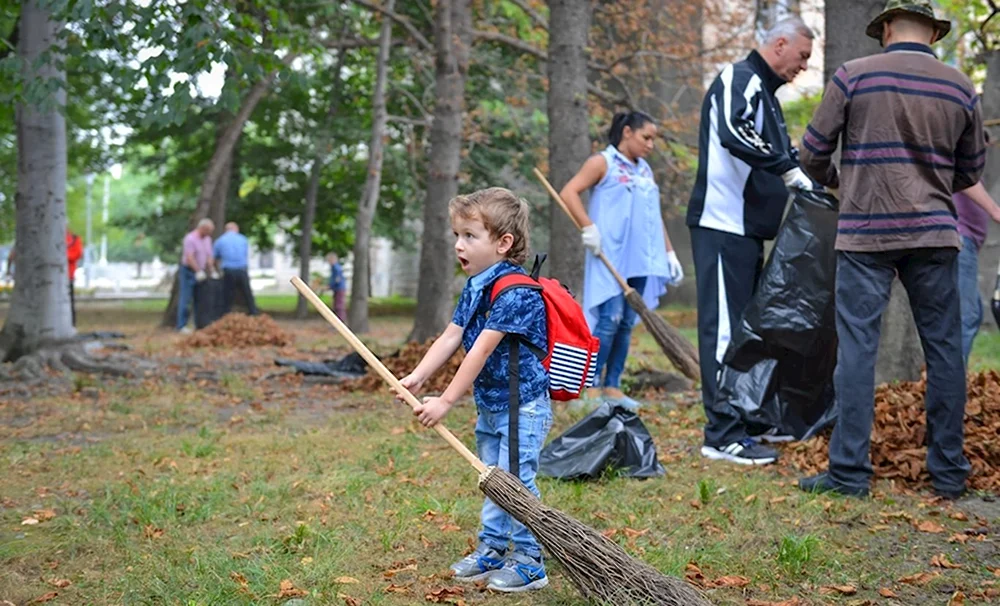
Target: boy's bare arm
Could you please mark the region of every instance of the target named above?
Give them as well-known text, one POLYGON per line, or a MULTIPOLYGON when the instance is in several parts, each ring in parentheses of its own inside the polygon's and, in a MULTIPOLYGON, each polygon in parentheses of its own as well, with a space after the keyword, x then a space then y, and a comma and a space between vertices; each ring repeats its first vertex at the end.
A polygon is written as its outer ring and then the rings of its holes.
POLYGON ((445 330, 433 343, 423 358, 412 372, 400 381, 412 393, 417 393, 424 382, 442 367, 461 346, 463 331, 462 327, 450 322, 445 330))
POLYGON ((482 332, 466 355, 455 376, 440 397, 425 398, 422 406, 414 408, 414 413, 423 425, 430 427, 436 424, 443 418, 458 399, 468 392, 490 356, 507 333, 489 329, 482 332))

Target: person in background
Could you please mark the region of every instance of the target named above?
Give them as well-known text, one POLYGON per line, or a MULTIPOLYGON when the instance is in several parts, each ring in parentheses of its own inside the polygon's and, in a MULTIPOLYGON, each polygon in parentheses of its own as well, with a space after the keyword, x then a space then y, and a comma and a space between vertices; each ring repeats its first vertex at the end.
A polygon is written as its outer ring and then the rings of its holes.
POLYGON ((986 156, 981 102, 969 77, 938 59, 931 45, 949 33, 951 22, 937 17, 929 0, 891 0, 869 24, 865 34, 880 41, 885 52, 846 62, 835 71, 803 139, 802 165, 816 181, 839 192, 835 301, 838 347, 834 386, 839 412, 830 438, 828 471, 799 480, 799 487, 806 492, 831 492, 857 497, 868 496, 873 473, 870 452, 874 416, 875 369, 882 319, 896 276, 905 287, 926 360, 926 464, 936 496, 956 500, 965 493, 970 464, 963 451, 967 377, 963 360, 958 261, 961 239, 952 195, 979 185, 986 156), (839 141, 842 151, 839 168, 832 160, 839 141))
POLYGON ((191 314, 189 309, 194 303, 195 286, 208 278, 208 272, 214 271, 212 243, 212 234, 214 230, 214 223, 211 219, 205 218, 198 223, 196 228, 187 234, 183 240, 182 255, 179 270, 179 295, 176 330, 186 334, 192 332, 187 324, 191 314))
POLYGON ((629 350, 632 330, 640 317, 628 304, 620 286, 606 266, 596 255, 602 253, 635 290, 639 292, 649 309, 655 309, 668 284, 679 284, 683 278, 683 269, 674 251, 662 219, 659 190, 651 168, 644 158, 652 151, 658 129, 650 116, 639 111, 615 114, 608 136, 609 144, 605 150, 590 157, 574 177, 562 189, 561 196, 579 225, 583 225, 582 238, 586 250, 583 305, 591 332, 600 339, 594 385, 588 390, 586 399, 614 401, 630 408, 637 408, 640 404, 620 391, 620 382, 629 350), (589 209, 584 209, 581 194, 590 190, 589 209))
POLYGON ((346 311, 346 283, 342 267, 337 254, 331 252, 327 254, 326 260, 330 266, 329 286, 332 292, 332 302, 335 315, 343 321, 347 322, 346 311))
POLYGON ((962 247, 958 256, 958 287, 960 299, 960 310, 962 330, 962 349, 966 370, 973 344, 983 320, 983 307, 978 288, 978 254, 985 241, 990 221, 1000 222, 1000 209, 986 190, 982 181, 970 188, 953 194, 952 198, 958 217, 958 230, 962 240, 962 247))
POLYGON ((76 327, 75 297, 74 278, 77 265, 83 254, 83 243, 81 238, 75 234, 67 227, 66 232, 66 240, 67 256, 69 279, 69 290, 72 326, 76 327))
MULTIPOLYGON (((697 287, 698 340, 703 401, 707 419, 701 453, 704 457, 747 465, 772 464, 778 457, 777 451, 753 440, 738 412, 732 407, 714 407, 723 360, 734 330, 752 298, 763 267, 764 242, 776 237, 789 196, 789 189, 813 189, 813 184, 799 166, 797 150, 792 146, 776 91, 807 68, 815 35, 801 19, 792 16, 781 21, 765 34, 762 45, 745 59, 724 68, 707 91, 702 106, 699 137, 699 159, 697 179, 688 205, 687 224, 690 230, 697 287)), ((760 437, 770 441, 788 438, 771 432, 760 437)))
POLYGON ((225 225, 225 233, 216 240, 213 247, 213 254, 223 272, 224 290, 224 314, 231 313, 235 293, 240 290, 247 305, 250 315, 257 315, 258 313, 249 278, 248 271, 249 248, 248 239, 240 233, 238 223, 230 222, 225 225))

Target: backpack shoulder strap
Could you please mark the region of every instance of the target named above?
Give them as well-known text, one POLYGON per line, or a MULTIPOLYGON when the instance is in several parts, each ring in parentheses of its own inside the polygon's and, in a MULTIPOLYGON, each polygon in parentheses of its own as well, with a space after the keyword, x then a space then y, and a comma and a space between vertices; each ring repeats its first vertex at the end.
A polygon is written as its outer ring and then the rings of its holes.
POLYGON ((492 305, 500 294, 512 288, 528 288, 536 290, 542 290, 542 285, 525 274, 515 273, 511 273, 498 278, 492 285, 490 291, 490 305, 492 305))

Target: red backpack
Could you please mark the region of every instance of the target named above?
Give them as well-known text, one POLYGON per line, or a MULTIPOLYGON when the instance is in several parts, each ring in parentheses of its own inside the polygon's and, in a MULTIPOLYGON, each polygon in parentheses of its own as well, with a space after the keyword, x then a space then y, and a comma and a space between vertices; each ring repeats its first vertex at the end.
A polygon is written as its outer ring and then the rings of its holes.
MULTIPOLYGON (((576 399, 594 380, 596 361, 600 345, 599 339, 591 334, 582 308, 573 297, 572 293, 556 279, 538 276, 546 255, 536 256, 530 276, 518 273, 502 276, 493 283, 490 293, 490 305, 502 293, 513 288, 528 288, 539 291, 545 304, 547 332, 547 351, 543 352, 523 339, 520 340, 538 356, 550 379, 550 395, 553 400, 564 401, 576 399)), ((515 364, 511 369, 511 374, 516 375, 518 371, 515 364)), ((512 402, 517 399, 516 391, 511 393, 512 402)), ((512 354, 511 361, 515 361, 517 356, 512 354)), ((517 376, 511 376, 512 384, 515 380, 517 376)))

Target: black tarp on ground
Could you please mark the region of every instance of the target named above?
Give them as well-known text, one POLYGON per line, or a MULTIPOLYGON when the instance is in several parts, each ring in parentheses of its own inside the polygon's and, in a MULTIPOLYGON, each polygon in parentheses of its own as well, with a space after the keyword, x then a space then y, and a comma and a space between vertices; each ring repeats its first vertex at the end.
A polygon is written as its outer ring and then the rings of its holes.
POLYGON ((785 218, 754 295, 733 335, 726 353, 715 407, 736 407, 753 436, 776 427, 780 433, 804 439, 813 435, 834 420, 836 415, 832 382, 837 346, 834 298, 836 266, 835 240, 837 232, 838 201, 829 194, 818 192, 797 192, 785 218))
POLYGON ((567 480, 599 478, 610 466, 624 477, 645 478, 664 475, 664 470, 657 460, 655 446, 651 437, 636 413, 619 405, 606 402, 550 443, 540 453, 539 474, 567 480))

